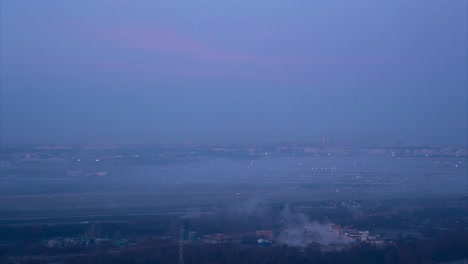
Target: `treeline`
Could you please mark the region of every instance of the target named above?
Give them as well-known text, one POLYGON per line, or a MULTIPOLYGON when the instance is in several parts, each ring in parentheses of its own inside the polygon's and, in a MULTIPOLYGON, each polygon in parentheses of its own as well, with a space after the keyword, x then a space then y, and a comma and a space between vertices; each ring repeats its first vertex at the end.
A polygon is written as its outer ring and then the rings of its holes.
MULTIPOLYGON (((433 263, 468 257, 468 232, 462 208, 424 208, 406 212, 380 213, 375 215, 356 218, 351 217, 353 214, 341 208, 334 211, 330 218, 341 224, 347 223, 365 227, 406 227, 417 223, 424 233, 425 239, 400 236, 390 248, 378 249, 366 244, 359 244, 349 250, 338 252, 322 252, 315 248, 303 249, 283 246, 279 247, 256 247, 254 231, 260 229, 275 229, 281 226, 279 215, 282 208, 268 208, 251 212, 235 211, 227 211, 217 214, 181 220, 178 216, 160 216, 144 217, 127 222, 111 222, 72 224, 36 225, 23 226, 7 225, 0 226, 0 256, 3 264, 12 256, 30 255, 41 256, 63 256, 63 263, 174 263, 178 261, 178 243, 172 239, 161 239, 160 236, 171 236, 177 240, 181 226, 188 230, 197 231, 200 235, 217 233, 240 234, 245 238, 250 232, 253 238, 240 244, 190 244, 184 246, 184 263, 433 263), (56 237, 85 237, 83 236, 130 240, 132 245, 121 247, 111 243, 94 244, 90 246, 77 245, 54 248, 48 247, 44 241, 56 237), (68 254, 78 254, 78 256, 64 256, 68 254), (430 222, 423 222, 430 217, 430 222)), ((37 258, 19 263, 46 263, 37 258)), ((313 220, 315 211, 304 212, 313 220)))
POLYGON ((0 225, 0 241, 23 240, 34 240, 46 238, 61 237, 79 237, 83 236, 112 238, 129 237, 138 237, 143 234, 156 235, 177 234, 180 227, 180 221, 178 217, 174 216, 152 216, 144 217, 127 222, 90 222, 63 224, 48 224, 26 225, 0 225))
MULTIPOLYGON (((468 231, 463 229, 457 230, 446 230, 434 229, 427 231, 434 237, 429 239, 416 239, 409 237, 401 237, 395 241, 394 245, 383 249, 376 248, 368 244, 357 244, 348 250, 324 252, 317 248, 301 248, 284 246, 274 247, 267 247, 251 246, 243 244, 185 244, 183 252, 184 263, 311 263, 420 263, 429 264, 460 259, 468 257, 468 231)), ((80 247, 52 249, 37 245, 27 249, 37 257, 26 258, 22 263, 49 263, 51 258, 41 258, 52 255, 65 264, 86 263, 132 263, 136 264, 165 263, 177 263, 179 255, 179 246, 176 241, 161 239, 157 237, 150 237, 134 245, 121 248, 115 246, 99 245, 89 248, 80 247)), ((13 263, 4 258, 4 263, 13 263)))
MULTIPOLYGON (((314 248, 304 249, 284 246, 280 247, 262 247, 233 244, 203 245, 184 245, 184 263, 194 264, 199 263, 274 263, 367 263, 371 264, 378 263, 416 263, 429 264, 459 259, 468 257, 466 250, 467 242, 466 232, 458 235, 449 234, 451 243, 442 238, 434 240, 422 239, 402 239, 396 242, 395 246, 384 249, 378 249, 367 244, 358 244, 349 250, 334 252, 324 252, 314 248)), ((68 259, 64 263, 68 264, 87 263, 130 263, 139 264, 162 263, 177 263, 179 254, 178 244, 155 240, 149 240, 135 247, 127 248, 120 253, 115 255, 103 253, 85 257, 76 257, 68 259)))

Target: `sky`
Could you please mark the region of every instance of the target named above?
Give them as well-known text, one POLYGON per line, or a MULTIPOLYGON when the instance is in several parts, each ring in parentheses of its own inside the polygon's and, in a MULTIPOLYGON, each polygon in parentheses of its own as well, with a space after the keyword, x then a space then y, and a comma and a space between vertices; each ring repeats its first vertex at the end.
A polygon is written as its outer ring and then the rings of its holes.
POLYGON ((0 140, 1 144, 57 144, 204 143, 309 142, 324 138, 351 142, 425 144, 468 144, 468 101, 467 0, 413 0, 317 0, 201 1, 137 0, 40 0, 0 0, 0 140))

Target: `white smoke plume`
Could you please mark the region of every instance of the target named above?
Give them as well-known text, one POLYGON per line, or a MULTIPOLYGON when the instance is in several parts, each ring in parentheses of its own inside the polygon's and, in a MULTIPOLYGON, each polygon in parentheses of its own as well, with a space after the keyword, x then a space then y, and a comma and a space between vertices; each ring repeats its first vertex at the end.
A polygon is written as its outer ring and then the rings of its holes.
POLYGON ((303 214, 295 212, 296 213, 292 213, 288 205, 281 211, 281 220, 284 227, 278 237, 278 242, 289 246, 300 247, 305 247, 312 243, 316 243, 321 245, 340 244, 347 244, 351 242, 351 240, 344 236, 336 236, 330 229, 330 224, 326 223, 324 224, 316 222, 310 222, 308 218, 303 214))

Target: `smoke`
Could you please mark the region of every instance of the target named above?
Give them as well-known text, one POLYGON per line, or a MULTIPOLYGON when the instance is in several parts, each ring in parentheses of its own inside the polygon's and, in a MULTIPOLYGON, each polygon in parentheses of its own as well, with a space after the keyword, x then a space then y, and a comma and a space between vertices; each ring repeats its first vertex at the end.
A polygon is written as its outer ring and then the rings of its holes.
POLYGON ((281 211, 280 218, 283 228, 277 239, 278 242, 289 246, 300 247, 305 247, 310 244, 315 243, 322 245, 339 244, 347 244, 351 242, 347 237, 334 234, 331 230, 331 225, 328 223, 323 224, 318 222, 310 222, 308 218, 303 214, 291 211, 288 205, 281 211))
POLYGON ((227 233, 236 232, 249 232, 253 230, 263 230, 263 229, 279 231, 276 236, 275 242, 293 247, 306 247, 311 244, 329 245, 332 244, 347 244, 353 241, 336 230, 331 223, 322 223, 314 221, 310 221, 306 215, 299 212, 292 211, 287 204, 282 210, 275 210, 265 201, 258 199, 252 199, 250 200, 241 202, 219 211, 215 212, 207 212, 200 209, 190 212, 183 216, 182 219, 189 219, 194 227, 201 232, 206 228, 209 230, 215 229, 219 232, 227 233), (206 226, 208 220, 210 224, 208 229, 206 226))

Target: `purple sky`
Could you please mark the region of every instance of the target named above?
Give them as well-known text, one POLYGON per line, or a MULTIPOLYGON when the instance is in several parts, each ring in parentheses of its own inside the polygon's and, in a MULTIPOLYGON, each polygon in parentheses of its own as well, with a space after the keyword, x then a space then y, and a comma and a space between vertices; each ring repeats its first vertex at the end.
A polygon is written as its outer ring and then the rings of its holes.
POLYGON ((468 101, 467 60, 467 1, 459 0, 442 1, 438 0, 296 1, 187 1, 45 0, 41 1, 1 0, 1 17, 1 57, 0 138, 2 143, 89 143, 206 142, 313 141, 323 137, 352 141, 389 142, 400 141, 411 144, 467 144, 468 101))

